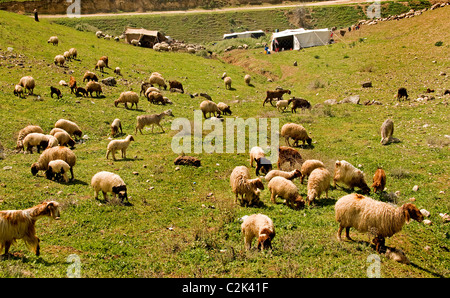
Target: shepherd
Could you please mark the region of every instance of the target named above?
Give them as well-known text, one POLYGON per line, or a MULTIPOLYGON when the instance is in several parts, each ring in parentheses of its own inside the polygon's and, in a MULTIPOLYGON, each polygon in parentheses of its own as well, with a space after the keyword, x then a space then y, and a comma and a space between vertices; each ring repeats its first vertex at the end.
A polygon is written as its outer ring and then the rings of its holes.
POLYGON ((33 13, 34 11, 34 17, 36 22, 39 22, 38 13, 37 9, 34 9, 33 13))

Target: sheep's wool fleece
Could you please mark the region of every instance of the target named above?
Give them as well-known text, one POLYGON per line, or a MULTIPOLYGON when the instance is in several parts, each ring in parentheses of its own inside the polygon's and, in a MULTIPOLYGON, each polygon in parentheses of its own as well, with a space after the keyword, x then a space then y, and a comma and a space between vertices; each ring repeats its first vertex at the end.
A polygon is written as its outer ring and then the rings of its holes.
POLYGON ((263 214, 252 214, 244 219, 243 223, 241 224, 241 228, 242 232, 246 234, 246 236, 252 237, 259 237, 260 233, 263 229, 267 229, 273 232, 274 232, 274 228, 272 220, 267 216, 263 214))
POLYGON ((103 171, 96 174, 92 177, 91 184, 92 185, 94 189, 109 190, 106 192, 110 192, 112 191, 112 187, 115 186, 125 185, 124 181, 123 181, 119 175, 110 172, 104 171, 103 171))

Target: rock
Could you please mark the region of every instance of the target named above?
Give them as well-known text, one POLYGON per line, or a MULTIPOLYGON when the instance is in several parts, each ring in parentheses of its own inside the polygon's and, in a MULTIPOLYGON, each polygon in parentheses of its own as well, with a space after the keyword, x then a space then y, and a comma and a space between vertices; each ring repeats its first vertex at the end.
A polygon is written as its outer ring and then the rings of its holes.
POLYGON ((360 104, 359 103, 360 99, 359 95, 354 95, 343 99, 344 100, 339 101, 339 104, 346 103, 360 104))
POLYGON ((324 100, 323 104, 328 105, 333 105, 337 104, 337 100, 335 99, 329 99, 325 101, 324 100))
POLYGON ((429 217, 430 216, 430 212, 425 209, 421 209, 420 211, 424 217, 429 217))
POLYGON ((101 81, 104 85, 111 86, 116 86, 117 83, 115 78, 113 77, 110 77, 106 78, 101 80, 103 81, 101 81))
POLYGON ((394 248, 387 248, 386 253, 386 257, 387 257, 391 259, 400 263, 407 264, 411 263, 402 250, 394 248))
POLYGON ((7 166, 3 167, 3 170, 11 170, 12 168, 12 166, 7 166))
POLYGON ((417 192, 419 188, 419 186, 417 185, 413 185, 415 186, 411 189, 416 192, 417 192))
POLYGON ((426 225, 432 225, 432 222, 430 220, 426 219, 422 221, 424 222, 423 223, 426 225))
POLYGON ((445 214, 441 213, 439 215, 441 216, 444 223, 449 222, 450 222, 450 215, 446 213, 445 214))

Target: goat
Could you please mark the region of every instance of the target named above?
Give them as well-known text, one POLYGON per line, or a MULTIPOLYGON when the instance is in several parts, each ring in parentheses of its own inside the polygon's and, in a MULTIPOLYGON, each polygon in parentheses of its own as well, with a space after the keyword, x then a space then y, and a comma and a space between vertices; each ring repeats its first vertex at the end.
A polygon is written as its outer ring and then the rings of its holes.
POLYGON ((265 104, 265 103, 270 102, 270 103, 273 107, 274 105, 272 101, 274 99, 278 100, 282 100, 282 96, 286 93, 291 95, 291 91, 289 90, 276 90, 270 91, 272 90, 267 90, 266 93, 266 97, 263 103, 263 107, 265 104))

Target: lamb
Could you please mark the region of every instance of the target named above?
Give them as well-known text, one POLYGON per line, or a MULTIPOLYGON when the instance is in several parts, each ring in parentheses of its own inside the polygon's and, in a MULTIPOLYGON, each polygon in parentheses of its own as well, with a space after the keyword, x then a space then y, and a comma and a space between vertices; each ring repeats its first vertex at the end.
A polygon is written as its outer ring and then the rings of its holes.
POLYGON ((355 186, 359 188, 366 194, 370 193, 370 189, 367 185, 365 181, 363 172, 352 165, 348 162, 344 160, 337 160, 335 163, 335 169, 333 181, 335 189, 337 182, 342 182, 348 186, 353 190, 355 186))
POLYGON ((146 94, 145 94, 149 102, 153 103, 151 104, 156 104, 161 103, 164 105, 167 103, 169 103, 169 101, 166 101, 165 97, 159 92, 157 91, 152 91, 150 92, 146 92, 146 94))
POLYGON ((329 171, 324 167, 320 167, 313 170, 310 175, 308 180, 307 189, 308 201, 308 205, 314 203, 315 199, 320 199, 321 194, 324 192, 326 193, 326 198, 328 198, 328 192, 330 185, 331 175, 329 171))
POLYGON ((300 208, 304 206, 304 199, 300 196, 299 191, 296 185, 292 181, 280 176, 277 176, 272 178, 268 184, 268 187, 271 194, 271 202, 276 204, 276 198, 277 196, 284 199, 286 201, 286 205, 294 209, 300 208))
POLYGON ((53 160, 49 162, 47 171, 45 173, 46 178, 50 180, 54 179, 59 182, 64 181, 66 184, 69 180, 67 172, 70 171, 70 166, 65 161, 61 160, 53 160))
POLYGON ((66 60, 71 61, 71 56, 69 51, 65 51, 63 55, 65 59, 66 60))
POLYGON ((78 98, 78 96, 88 97, 88 93, 86 89, 82 87, 77 87, 76 90, 75 94, 78 98))
POLYGON ((109 65, 109 60, 108 56, 103 56, 99 58, 99 62, 100 60, 104 61, 105 65, 105 67, 110 68, 109 65))
POLYGON ((33 152, 33 147, 36 146, 37 150, 38 153, 48 147, 49 143, 49 139, 48 138, 45 134, 41 133, 29 133, 23 140, 22 145, 24 150, 26 148, 27 151, 32 154, 33 152))
POLYGON ((263 214, 253 214, 246 217, 241 225, 241 232, 244 238, 244 243, 246 250, 250 250, 253 239, 256 238, 258 239, 257 244, 257 248, 261 250, 268 249, 272 249, 272 245, 271 243, 275 236, 275 229, 272 220, 267 216, 263 214))
POLYGON ((280 112, 284 112, 288 106, 289 105, 289 101, 287 100, 280 100, 276 102, 276 106, 278 111, 280 112))
POLYGON ((123 134, 122 127, 120 119, 116 118, 117 119, 114 119, 110 126, 111 128, 111 135, 114 136, 117 134, 118 134, 120 128, 120 133, 123 134))
POLYGON ((96 92, 96 97, 100 97, 99 96, 102 92, 102 88, 100 84, 94 81, 89 81, 86 85, 86 91, 91 95, 89 96, 93 97, 93 92, 96 92))
POLYGON ((249 169, 244 166, 236 166, 233 170, 230 176, 230 185, 235 196, 235 203, 237 203, 239 194, 241 197, 240 204, 250 205, 257 204, 260 199, 259 195, 260 195, 261 190, 264 190, 264 186, 260 178, 251 179, 250 176, 249 169))
POLYGON ((52 43, 55 47, 55 45, 57 46, 59 42, 59 40, 57 36, 52 36, 48 39, 47 43, 52 43))
POLYGON ((300 170, 303 163, 303 159, 298 151, 292 148, 284 146, 280 146, 279 149, 278 157, 277 166, 279 170, 290 171, 294 169, 298 169, 300 170))
POLYGON ((289 180, 292 180, 298 177, 301 177, 301 171, 297 169, 293 169, 295 170, 290 171, 272 170, 267 173, 265 177, 266 182, 270 182, 271 179, 277 176, 280 176, 289 180))
POLYGON ((89 81, 93 81, 98 82, 98 78, 95 73, 94 73, 90 71, 86 71, 83 77, 83 81, 84 83, 87 79, 88 83, 89 81))
POLYGON ((247 73, 244 77, 244 81, 247 86, 249 86, 251 81, 251 76, 248 74, 247 73))
POLYGON ((69 86, 71 90, 71 94, 75 93, 77 90, 77 84, 76 79, 72 76, 70 76, 69 85, 69 86))
POLYGON ((137 134, 137 132, 138 128, 142 135, 142 130, 143 128, 148 125, 152 125, 152 134, 153 132, 153 128, 155 124, 159 126, 162 130, 163 134, 165 132, 163 128, 160 124, 160 122, 163 118, 165 116, 170 116, 174 117, 173 113, 172 113, 171 109, 170 109, 158 114, 145 115, 137 116, 137 122, 135 130, 135 134, 137 134))
POLYGON ((56 55, 54 59, 54 64, 56 65, 60 64, 58 65, 62 67, 63 65, 64 67, 65 60, 66 60, 64 56, 62 55, 56 55))
POLYGON ((386 174, 384 170, 380 168, 378 168, 375 173, 373 179, 373 183, 371 187, 373 188, 374 193, 376 193, 379 191, 383 192, 384 189, 386 184, 386 174))
POLYGON ((41 127, 36 125, 29 125, 19 131, 17 139, 17 143, 16 149, 21 149, 24 147, 23 144, 23 140, 28 134, 33 133, 39 133, 43 134, 43 131, 41 127))
POLYGON ((51 98, 53 98, 53 94, 57 94, 56 95, 58 99, 62 98, 62 96, 61 92, 58 88, 51 86, 50 89, 51 98))
POLYGON ((60 119, 55 123, 54 127, 56 128, 60 128, 64 130, 71 135, 75 136, 80 137, 82 136, 82 132, 76 123, 69 120, 64 119, 60 119))
POLYGON ((307 160, 302 164, 301 171, 301 184, 303 184, 303 182, 304 178, 308 177, 313 170, 317 168, 325 168, 325 166, 322 161, 313 159, 309 159, 311 160, 307 160))
POLYGON ((101 71, 99 72, 104 72, 104 68, 106 67, 106 64, 104 60, 98 60, 98 62, 96 64, 94 69, 96 70, 98 69, 101 71))
POLYGON ((230 76, 229 78, 228 76, 223 79, 224 80, 225 88, 228 89, 226 90, 231 89, 232 80, 230 76))
POLYGON ((121 76, 122 74, 121 75, 121 71, 120 67, 116 67, 114 70, 114 73, 121 76))
POLYGON ((97 200, 99 192, 102 191, 104 200, 107 201, 107 193, 112 193, 114 200, 117 195, 122 204, 124 201, 128 201, 127 194, 127 188, 125 183, 122 178, 118 175, 110 172, 102 171, 97 173, 91 178, 91 183, 92 188, 93 186, 95 199, 97 200))
POLYGON ((200 108, 202 111, 204 118, 207 119, 207 113, 209 113, 210 118, 212 113, 213 117, 214 115, 215 117, 217 112, 217 117, 220 117, 221 113, 221 112, 216 103, 212 101, 206 100, 205 100, 200 103, 200 108))
POLYGON ((257 165, 256 170, 256 175, 259 176, 261 170, 263 174, 267 174, 271 169, 272 171, 272 163, 266 158, 263 149, 260 147, 256 146, 251 148, 250 153, 250 166, 253 167, 253 161, 255 161, 257 165))
POLYGON ((20 98, 24 98, 24 91, 22 87, 18 84, 16 84, 14 90, 14 95, 19 97, 20 98))
POLYGON ((60 146, 70 146, 72 150, 73 149, 75 145, 75 141, 72 138, 67 132, 63 130, 64 131, 59 131, 54 133, 53 135, 57 140, 60 146))
POLYGON ((108 159, 110 152, 112 155, 112 157, 114 161, 116 160, 115 155, 116 150, 121 150, 122 155, 121 155, 123 159, 126 159, 126 151, 131 141, 135 141, 132 135, 128 135, 125 139, 121 140, 111 140, 107 146, 106 160, 107 159, 108 159))
POLYGON ((139 40, 133 39, 130 43, 135 46, 141 46, 141 42, 140 44, 139 40))
POLYGON ((231 115, 232 113, 230 106, 222 102, 218 102, 220 103, 217 103, 217 106, 221 112, 221 114, 226 115, 231 115))
POLYGON ((30 92, 27 94, 32 95, 35 87, 35 81, 33 77, 29 76, 25 76, 21 78, 19 82, 19 85, 23 87, 25 92, 28 90, 30 92))
POLYGON ((356 193, 353 193, 340 198, 335 205, 335 218, 339 225, 337 236, 338 241, 341 241, 341 234, 343 229, 346 228, 346 238, 352 240, 349 234, 350 228, 354 228, 358 231, 364 233, 369 233, 375 237, 373 240, 376 245, 376 249, 379 253, 384 246, 385 238, 390 237, 401 230, 405 222, 409 222, 411 218, 421 223, 424 217, 417 207, 411 203, 407 203, 399 207, 395 207, 391 205, 356 193))
POLYGON ((76 59, 77 57, 77 49, 75 48, 70 48, 69 50, 70 58, 76 59))
POLYGON ((381 132, 381 139, 380 143, 383 145, 386 145, 392 142, 396 142, 394 141, 398 140, 392 137, 394 130, 394 124, 392 120, 390 119, 386 119, 383 123, 380 130, 381 132))
POLYGON ((131 108, 132 108, 134 104, 136 108, 136 111, 138 107, 139 97, 137 93, 133 91, 125 91, 120 94, 119 98, 114 101, 115 108, 116 107, 117 107, 119 103, 124 103, 125 108, 128 109, 127 103, 131 103, 131 108))
POLYGON ((171 81, 170 79, 169 81, 169 85, 170 89, 180 89, 182 94, 183 92, 184 94, 184 91, 182 83, 176 80, 171 81))
POLYGON ((163 87, 165 91, 167 88, 167 86, 165 82, 163 77, 160 75, 156 73, 152 73, 149 80, 150 85, 153 86, 155 84, 157 84, 160 88, 163 87))
POLYGON ((287 93, 287 94, 291 94, 291 91, 289 90, 267 90, 266 93, 266 97, 263 103, 263 107, 265 104, 265 103, 270 102, 271 105, 274 106, 272 100, 274 99, 278 100, 282 100, 282 96, 287 93))
POLYGON ((44 171, 48 170, 48 165, 50 161, 60 159, 65 161, 70 167, 71 177, 70 181, 74 179, 73 168, 76 163, 76 157, 72 150, 66 147, 60 146, 56 146, 58 147, 53 147, 45 150, 40 156, 36 163, 32 164, 31 168, 31 172, 34 177, 40 170, 44 171))
POLYGON ((401 100, 404 96, 407 101, 408 99, 408 94, 406 88, 402 87, 400 88, 399 88, 397 93, 395 97, 398 101, 402 101, 401 100))
POLYGON ((289 98, 288 103, 291 104, 292 102, 291 109, 291 113, 296 113, 297 108, 301 108, 302 110, 307 109, 311 109, 311 105, 309 101, 306 100, 301 98, 296 98, 294 97, 290 99, 289 98))
POLYGON ((60 220, 59 204, 55 201, 50 201, 48 202, 44 202, 31 208, 23 210, 8 210, 0 211, 0 251, 4 249, 4 256, 8 255, 10 247, 17 239, 23 239, 26 245, 34 252, 36 256, 40 256, 40 244, 39 246, 40 239, 35 234, 35 224, 37 220, 45 216, 49 217, 56 220, 60 220))
POLYGON ((286 143, 290 146, 289 138, 292 138, 294 141, 294 146, 298 146, 298 141, 302 140, 304 146, 306 141, 310 146, 312 142, 312 140, 308 135, 305 128, 302 125, 293 123, 285 123, 281 129, 281 137, 285 137, 286 143))

